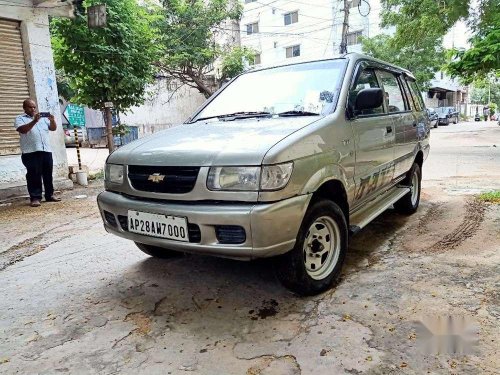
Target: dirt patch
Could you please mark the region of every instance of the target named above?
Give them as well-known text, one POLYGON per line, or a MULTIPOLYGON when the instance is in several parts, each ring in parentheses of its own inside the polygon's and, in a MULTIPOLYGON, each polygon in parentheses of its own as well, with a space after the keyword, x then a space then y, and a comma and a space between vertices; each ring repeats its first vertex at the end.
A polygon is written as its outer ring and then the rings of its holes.
POLYGON ((151 331, 151 321, 149 317, 142 312, 134 312, 136 313, 131 313, 126 316, 124 320, 126 322, 130 321, 134 323, 137 327, 135 331, 140 334, 143 335, 148 335, 151 331))
POLYGON ((466 240, 472 237, 479 229, 484 219, 485 213, 487 207, 485 203, 476 199, 466 201, 464 217, 462 221, 453 231, 431 246, 428 250, 432 252, 450 250, 457 247, 466 240))
POLYGON ((268 356, 263 356, 261 362, 254 366, 248 369, 246 373, 248 375, 270 375, 274 374, 293 375, 301 375, 301 369, 295 357, 291 355, 279 356, 274 356, 270 355, 268 356))

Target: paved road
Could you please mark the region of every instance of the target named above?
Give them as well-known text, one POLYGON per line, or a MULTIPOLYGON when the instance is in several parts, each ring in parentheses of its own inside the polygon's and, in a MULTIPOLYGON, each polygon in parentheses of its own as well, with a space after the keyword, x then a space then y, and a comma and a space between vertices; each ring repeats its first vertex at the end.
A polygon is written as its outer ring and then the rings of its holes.
POLYGON ((284 290, 274 278, 270 261, 248 263, 198 256, 190 256, 164 261, 146 257, 129 242, 110 235, 103 230, 94 201, 100 185, 65 193, 63 204, 45 204, 37 211, 21 203, 0 209, 0 373, 143 374, 409 374, 495 374, 500 372, 498 349, 499 325, 500 206, 487 205, 473 199, 470 193, 500 186, 498 169, 500 129, 492 124, 461 124, 432 130, 432 152, 424 167, 424 186, 420 210, 409 218, 387 211, 351 240, 346 267, 338 287, 318 297, 299 298, 284 290), (415 323, 422 317, 468 316, 479 326, 477 347, 471 355, 426 355, 418 349, 421 341, 415 323), (87 199, 75 199, 83 193, 87 199))

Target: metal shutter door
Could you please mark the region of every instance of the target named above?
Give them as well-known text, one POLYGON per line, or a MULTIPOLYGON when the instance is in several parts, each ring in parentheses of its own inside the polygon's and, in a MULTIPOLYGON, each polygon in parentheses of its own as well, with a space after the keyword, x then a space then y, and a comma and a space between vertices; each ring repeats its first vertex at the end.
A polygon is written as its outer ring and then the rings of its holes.
POLYGON ((26 69, 21 38, 20 27, 19 22, 0 19, 0 155, 20 154, 19 136, 18 132, 14 129, 14 121, 16 116, 23 112, 22 107, 23 100, 29 97, 29 92, 26 69))

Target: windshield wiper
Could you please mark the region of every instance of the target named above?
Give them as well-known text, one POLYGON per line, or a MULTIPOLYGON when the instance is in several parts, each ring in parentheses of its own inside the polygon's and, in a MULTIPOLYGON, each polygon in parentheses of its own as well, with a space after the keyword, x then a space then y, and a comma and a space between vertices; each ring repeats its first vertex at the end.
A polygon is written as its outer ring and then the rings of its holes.
POLYGON ((278 112, 278 116, 286 117, 287 116, 319 116, 320 114, 312 112, 307 111, 291 110, 292 111, 287 111, 279 113, 278 112))
POLYGON ((211 119, 215 118, 224 119, 240 119, 244 118, 261 117, 268 117, 273 115, 269 112, 261 111, 248 111, 246 112, 242 111, 240 112, 236 112, 228 114, 224 114, 213 116, 199 118, 194 121, 194 122, 211 119))

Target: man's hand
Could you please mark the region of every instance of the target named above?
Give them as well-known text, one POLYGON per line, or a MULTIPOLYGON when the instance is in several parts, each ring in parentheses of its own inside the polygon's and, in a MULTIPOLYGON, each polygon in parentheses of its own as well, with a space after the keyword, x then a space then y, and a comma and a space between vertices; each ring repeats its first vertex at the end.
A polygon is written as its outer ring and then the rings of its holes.
POLYGON ((50 114, 49 117, 49 122, 50 122, 49 126, 49 130, 51 131, 55 131, 57 128, 57 126, 54 115, 52 114, 50 114))
POLYGON ((38 121, 39 121, 41 117, 39 113, 36 113, 34 116, 32 122, 34 126, 38 121))

